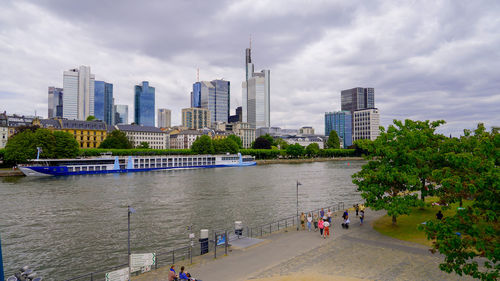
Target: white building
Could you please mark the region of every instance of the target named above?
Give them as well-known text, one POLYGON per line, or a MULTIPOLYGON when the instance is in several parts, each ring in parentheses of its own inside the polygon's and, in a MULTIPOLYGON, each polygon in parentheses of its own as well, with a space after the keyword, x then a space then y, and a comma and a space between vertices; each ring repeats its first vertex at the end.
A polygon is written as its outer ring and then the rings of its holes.
POLYGON ((299 134, 304 135, 314 135, 314 131, 315 132, 313 127, 307 126, 305 126, 299 129, 299 134))
POLYGON ((284 139, 288 144, 292 144, 292 145, 297 143, 304 147, 306 147, 311 144, 313 143, 317 143, 318 144, 320 149, 324 149, 324 139, 320 137, 316 136, 295 136, 291 137, 285 138, 284 139))
POLYGON ((353 141, 360 139, 367 139, 374 140, 381 134, 379 129, 380 125, 380 115, 378 109, 366 109, 354 111, 353 118, 353 132, 352 137, 353 141))
POLYGON ((64 71, 63 80, 63 118, 71 119, 84 120, 89 116, 94 114, 94 88, 95 76, 91 74, 90 67, 85 66, 81 66, 77 69, 72 69, 68 71, 64 71))
POLYGON ((171 110, 162 108, 160 109, 158 109, 158 126, 156 127, 163 128, 170 128, 171 126, 171 110))
POLYGON ((198 138, 203 135, 202 133, 196 130, 186 130, 178 133, 179 134, 174 134, 170 135, 170 148, 175 149, 189 149, 191 148, 194 141, 198 138))
POLYGON ((127 137, 132 143, 134 147, 139 147, 143 141, 149 144, 149 148, 156 149, 168 149, 170 145, 169 135, 165 132, 158 128, 150 126, 128 125, 116 125, 115 128, 125 133, 127 137))
POLYGON ((242 141, 244 149, 245 148, 251 148, 252 142, 254 142, 256 138, 256 131, 249 123, 243 122, 239 122, 235 123, 232 123, 233 127, 232 129, 235 135, 239 137, 242 141))
POLYGON ((253 128, 266 127, 270 127, 270 70, 263 70, 259 73, 254 72, 254 66, 251 60, 251 48, 246 48, 246 79, 242 84, 242 99, 243 103, 242 107, 242 121, 250 124, 253 128))

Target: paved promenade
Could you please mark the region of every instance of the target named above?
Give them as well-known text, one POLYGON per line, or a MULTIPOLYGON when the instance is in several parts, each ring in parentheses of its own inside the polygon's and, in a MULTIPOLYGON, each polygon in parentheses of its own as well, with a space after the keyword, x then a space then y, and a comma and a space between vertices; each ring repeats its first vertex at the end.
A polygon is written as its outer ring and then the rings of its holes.
MULTIPOLYGON (((442 258, 429 252, 427 247, 420 245, 402 241, 381 235, 371 228, 370 222, 381 216, 384 212, 374 212, 368 210, 366 214, 367 220, 363 226, 359 226, 359 221, 351 211, 351 227, 347 230, 340 228, 341 218, 335 216, 333 231, 330 238, 324 239, 320 238, 319 232, 298 231, 292 230, 265 237, 265 242, 244 250, 234 250, 226 257, 222 257, 215 260, 206 257, 192 266, 186 265, 189 272, 204 281, 226 281, 255 280, 277 276, 321 274, 337 277, 329 280, 343 280, 343 277, 350 280, 473 280, 452 274, 448 274, 439 270, 438 265, 442 258)), ((166 280, 167 267, 133 278, 133 280, 155 281, 166 280)), ((181 269, 178 264, 177 270, 181 269)))

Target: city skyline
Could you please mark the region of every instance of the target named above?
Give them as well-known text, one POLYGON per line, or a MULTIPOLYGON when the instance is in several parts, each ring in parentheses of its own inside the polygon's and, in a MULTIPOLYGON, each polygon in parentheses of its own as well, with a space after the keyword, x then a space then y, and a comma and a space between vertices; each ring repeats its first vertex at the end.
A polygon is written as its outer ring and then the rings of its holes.
POLYGON ((343 4, 320 2, 305 7, 297 4, 237 2, 224 6, 224 10, 203 21, 180 24, 166 36, 155 26, 169 26, 168 21, 177 22, 178 17, 194 18, 215 8, 207 3, 192 8, 189 4, 136 4, 124 1, 122 10, 110 12, 110 7, 104 6, 99 10, 83 3, 68 3, 16 1, 4 4, 0 22, 5 36, 0 39, 0 58, 2 62, 0 88, 1 111, 20 114, 47 113, 47 86, 62 87, 61 72, 79 65, 89 65, 97 79, 114 83, 114 97, 118 103, 133 106, 133 87, 139 81, 149 81, 157 90, 156 108, 172 108, 172 125, 181 124, 181 109, 189 106, 189 93, 196 78, 196 69, 200 67, 200 80, 226 79, 231 82, 231 116, 242 103, 241 83, 245 76, 243 57, 252 35, 252 55, 260 67, 273 71, 271 87, 271 125, 289 129, 312 125, 318 133, 324 130, 324 112, 340 110, 340 90, 367 86, 377 88, 377 107, 381 113, 381 126, 387 126, 394 119, 443 119, 448 122, 440 132, 457 135, 465 128, 474 128, 477 122, 484 122, 488 128, 500 125, 500 117, 497 111, 500 104, 499 80, 495 78, 500 75, 495 63, 500 57, 498 36, 494 36, 499 27, 496 20, 500 4, 494 1, 471 3, 405 3, 397 5, 390 2, 364 3, 356 2, 343 4), (141 20, 133 26, 122 21, 129 11, 152 11, 148 20, 141 20), (139 40, 127 34, 141 36, 139 40), (103 13, 110 17, 98 17, 103 13), (26 99, 30 103, 18 103, 26 99))

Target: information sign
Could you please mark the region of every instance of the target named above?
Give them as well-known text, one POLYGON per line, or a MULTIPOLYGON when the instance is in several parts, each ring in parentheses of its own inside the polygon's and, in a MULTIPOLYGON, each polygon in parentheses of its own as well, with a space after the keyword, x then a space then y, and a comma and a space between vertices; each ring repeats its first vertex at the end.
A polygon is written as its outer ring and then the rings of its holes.
POLYGON ((136 269, 138 270, 134 270, 131 272, 137 271, 144 267, 150 266, 150 267, 156 263, 156 257, 155 253, 147 253, 143 254, 131 254, 130 257, 130 264, 131 268, 136 269))
POLYGON ((217 246, 224 245, 226 242, 226 237, 225 233, 221 233, 223 234, 218 234, 217 237, 217 246))
POLYGON ((128 268, 124 268, 114 271, 110 272, 105 274, 105 280, 108 281, 128 281, 129 275, 129 268, 127 267, 128 268))

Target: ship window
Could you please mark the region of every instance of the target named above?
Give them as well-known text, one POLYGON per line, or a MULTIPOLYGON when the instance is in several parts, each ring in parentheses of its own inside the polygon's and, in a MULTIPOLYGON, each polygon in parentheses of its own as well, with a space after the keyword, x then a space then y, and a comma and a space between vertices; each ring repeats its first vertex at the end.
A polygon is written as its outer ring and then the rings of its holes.
POLYGON ((136 164, 135 163, 134 168, 138 168, 139 166, 140 165, 136 164))
POLYGON ((94 171, 94 167, 92 165, 90 168, 89 166, 89 171, 94 171))
POLYGON ((107 167, 105 166, 101 166, 101 168, 103 171, 107 170, 107 167))
POLYGON ((80 171, 80 167, 75 167, 75 171, 78 172, 80 171))
POLYGON ((74 170, 74 168, 72 167, 68 167, 68 171, 71 172, 75 171, 74 170))
POLYGON ((82 167, 82 171, 87 171, 87 167, 82 167))
POLYGON ((100 166, 96 166, 95 169, 96 171, 100 171, 100 166))

